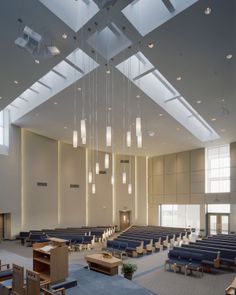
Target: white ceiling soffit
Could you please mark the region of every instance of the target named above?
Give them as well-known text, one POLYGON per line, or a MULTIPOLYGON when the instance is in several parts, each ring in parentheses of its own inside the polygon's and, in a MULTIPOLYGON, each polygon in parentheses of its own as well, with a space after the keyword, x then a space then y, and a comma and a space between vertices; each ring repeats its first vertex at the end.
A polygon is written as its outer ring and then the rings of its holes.
POLYGON ((135 0, 121 11, 125 16, 132 24, 138 31, 142 36, 144 36, 167 21, 181 12, 199 0, 135 0))
POLYGON ((106 59, 110 59, 119 53, 132 44, 131 42, 116 25, 112 22, 110 24, 100 31, 95 32, 87 41, 90 45, 106 59))
POLYGON ((38 0, 43 4, 53 13, 58 17, 65 23, 73 30, 76 32, 86 24, 99 10, 97 5, 91 0, 76 0, 78 1, 72 0, 38 0))
POLYGON ((23 116, 64 89, 72 84, 93 70, 99 65, 96 62, 80 49, 77 48, 62 61, 58 64, 50 71, 26 90, 9 105, 8 106, 11 113, 11 122, 13 123, 21 117, 23 116))
POLYGON ((203 142, 214 140, 219 138, 219 136, 212 128, 181 95, 167 80, 149 61, 141 52, 139 52, 123 62, 117 65, 117 69, 121 72, 155 102, 159 105, 174 118, 194 135, 198 139, 203 142))

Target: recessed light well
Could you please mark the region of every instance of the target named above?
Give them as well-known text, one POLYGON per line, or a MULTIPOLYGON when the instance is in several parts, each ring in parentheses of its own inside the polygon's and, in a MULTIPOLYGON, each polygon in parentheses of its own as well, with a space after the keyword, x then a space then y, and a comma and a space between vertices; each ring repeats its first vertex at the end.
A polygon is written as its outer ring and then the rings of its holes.
POLYGON ((2 98, 3 97, 0 97, 0 101, 2 98))
POLYGON ((196 102, 197 104, 201 104, 203 102, 201 100, 197 100, 196 102))
POLYGON ((231 58, 232 60, 233 55, 231 54, 227 54, 226 57, 226 59, 230 60, 231 58))
POLYGON ((110 112, 112 108, 110 107, 108 109, 110 112))
POLYGON ((161 117, 164 115, 161 113, 158 115, 161 117))
POLYGON ((181 81, 183 79, 181 78, 183 77, 180 76, 176 77, 177 82, 178 81, 181 81))
POLYGON ((216 118, 211 118, 211 121, 216 121, 216 118))
POLYGON ((81 87, 78 87, 77 90, 80 91, 81 91, 81 87))
POLYGON ((66 126, 63 127, 64 129, 68 129, 68 127, 66 126))
POLYGON ((148 131, 149 136, 152 137, 155 135, 155 132, 150 130, 151 131, 148 131))
POLYGON ((148 48, 152 49, 153 47, 154 49, 154 43, 149 42, 151 43, 148 44, 148 48))
POLYGON ((35 63, 38 64, 41 62, 37 59, 35 59, 35 63))
POLYGON ((111 73, 109 68, 108 70, 107 68, 106 73, 109 74, 111 73))
POLYGON ((63 33, 62 36, 63 39, 67 39, 68 37, 69 36, 65 33, 63 33))
POLYGON ((210 9, 212 8, 208 7, 204 10, 205 15, 210 15, 212 10, 210 9))
POLYGON ((58 103, 59 102, 54 102, 54 105, 57 105, 58 103))
POLYGON ((20 83, 16 80, 14 82, 14 84, 18 85, 16 84, 20 83))
POLYGON ((140 98, 140 95, 136 95, 136 98, 140 98))

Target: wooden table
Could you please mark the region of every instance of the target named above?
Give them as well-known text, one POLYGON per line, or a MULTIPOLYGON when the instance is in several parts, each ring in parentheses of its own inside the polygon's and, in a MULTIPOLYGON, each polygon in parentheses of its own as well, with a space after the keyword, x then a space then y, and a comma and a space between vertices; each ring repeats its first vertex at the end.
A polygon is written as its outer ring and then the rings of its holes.
POLYGON ((118 274, 118 266, 122 264, 122 260, 114 257, 109 258, 105 258, 104 259, 103 254, 99 253, 100 254, 95 254, 87 255, 85 258, 91 270, 93 270, 110 275, 114 275, 118 274))

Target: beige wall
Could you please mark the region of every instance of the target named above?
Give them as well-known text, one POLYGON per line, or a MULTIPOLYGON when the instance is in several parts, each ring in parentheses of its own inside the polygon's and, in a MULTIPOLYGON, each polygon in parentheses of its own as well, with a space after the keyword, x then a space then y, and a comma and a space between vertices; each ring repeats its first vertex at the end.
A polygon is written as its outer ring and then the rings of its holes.
POLYGON ((22 155, 23 159, 23 183, 22 181, 23 189, 23 228, 27 230, 30 229, 39 229, 58 226, 58 145, 56 141, 42 136, 37 135, 29 131, 23 130, 23 136, 22 138, 23 142, 22 147, 23 151, 22 155), (47 186, 37 186, 38 181, 47 183, 47 186))
POLYGON ((59 225, 75 227, 84 226, 86 223, 86 187, 85 183, 86 173, 86 150, 83 148, 74 149, 72 145, 59 142, 59 189, 60 187, 59 194, 59 225), (70 185, 79 185, 79 188, 71 188, 70 185))
POLYGON ((10 148, 8 156, 0 155, 0 213, 11 213, 11 219, 10 221, 11 225, 11 229, 9 233, 10 236, 18 233, 21 229, 21 144, 21 131, 19 127, 11 126, 10 129, 10 148))

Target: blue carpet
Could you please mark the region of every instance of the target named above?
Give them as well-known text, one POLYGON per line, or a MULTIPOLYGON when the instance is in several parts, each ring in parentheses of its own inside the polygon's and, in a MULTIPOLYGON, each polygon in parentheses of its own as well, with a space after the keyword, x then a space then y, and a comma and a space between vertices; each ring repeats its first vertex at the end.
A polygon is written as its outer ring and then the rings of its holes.
POLYGON ((78 286, 67 290, 66 293, 68 295, 78 295, 76 294, 90 295, 94 294, 99 295, 155 295, 155 294, 139 286, 133 282, 126 279, 118 275, 114 276, 108 276, 97 272, 91 271, 87 269, 81 269, 77 271, 70 272, 70 276, 78 280, 78 286))

